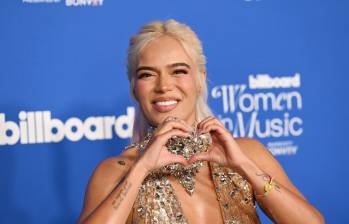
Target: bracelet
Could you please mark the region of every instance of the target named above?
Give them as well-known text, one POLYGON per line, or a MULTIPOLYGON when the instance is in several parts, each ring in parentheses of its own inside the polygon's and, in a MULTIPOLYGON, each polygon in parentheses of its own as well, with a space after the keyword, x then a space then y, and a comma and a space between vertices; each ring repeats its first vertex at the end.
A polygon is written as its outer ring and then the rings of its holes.
POLYGON ((274 189, 278 187, 274 181, 274 177, 268 176, 270 175, 264 174, 267 175, 269 180, 266 184, 265 182, 264 189, 264 193, 262 194, 257 194, 255 191, 255 196, 260 196, 264 197, 268 195, 268 193, 272 191, 274 189))
POLYGON ((276 184, 273 180, 274 179, 272 176, 269 182, 265 184, 264 189, 264 196, 267 196, 268 193, 274 189, 276 184))

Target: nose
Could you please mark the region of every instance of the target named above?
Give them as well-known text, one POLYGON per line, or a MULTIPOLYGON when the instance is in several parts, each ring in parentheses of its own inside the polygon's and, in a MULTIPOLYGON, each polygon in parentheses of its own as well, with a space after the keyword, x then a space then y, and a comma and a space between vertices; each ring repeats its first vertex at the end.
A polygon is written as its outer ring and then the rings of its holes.
POLYGON ((161 93, 165 92, 170 91, 173 89, 173 81, 170 75, 168 74, 164 74, 164 73, 160 75, 159 74, 155 89, 156 92, 161 92, 161 93))

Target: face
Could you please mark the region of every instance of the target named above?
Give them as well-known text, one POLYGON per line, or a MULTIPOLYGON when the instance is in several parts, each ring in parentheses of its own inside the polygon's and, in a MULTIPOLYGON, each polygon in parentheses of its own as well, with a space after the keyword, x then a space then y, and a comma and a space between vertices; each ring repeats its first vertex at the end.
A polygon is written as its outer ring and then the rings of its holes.
POLYGON ((135 94, 144 115, 150 124, 156 126, 169 116, 174 116, 184 120, 190 125, 195 122, 195 107, 197 98, 199 94, 199 87, 196 78, 198 74, 198 70, 195 64, 178 41, 171 37, 163 36, 152 41, 144 48, 139 56, 135 79, 135 94))

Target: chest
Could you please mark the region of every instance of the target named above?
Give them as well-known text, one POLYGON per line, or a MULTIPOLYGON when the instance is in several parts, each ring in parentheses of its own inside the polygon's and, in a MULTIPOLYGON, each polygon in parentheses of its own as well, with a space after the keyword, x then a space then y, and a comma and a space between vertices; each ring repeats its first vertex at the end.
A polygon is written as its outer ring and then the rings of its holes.
POLYGON ((186 192, 182 186, 173 178, 169 178, 171 184, 176 194, 178 201, 181 205, 182 211, 188 222, 189 223, 195 223, 208 224, 215 223, 219 224, 223 222, 220 205, 218 200, 213 181, 208 177, 204 176, 200 176, 196 179, 195 190, 194 194, 190 195, 186 192))
POLYGON ((176 223, 180 224, 195 223, 260 223, 255 210, 251 186, 239 175, 229 170, 211 165, 211 178, 207 177, 197 179, 194 195, 189 196, 173 177, 159 176, 146 179, 140 188, 134 207, 132 214, 130 216, 131 223, 176 223))

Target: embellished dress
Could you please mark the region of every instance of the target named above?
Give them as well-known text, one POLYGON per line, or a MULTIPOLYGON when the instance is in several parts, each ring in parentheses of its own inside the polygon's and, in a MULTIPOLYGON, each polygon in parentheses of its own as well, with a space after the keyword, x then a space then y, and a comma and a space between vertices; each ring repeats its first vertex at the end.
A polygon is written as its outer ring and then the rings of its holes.
MULTIPOLYGON (((177 198, 174 190, 169 180, 166 176, 148 176, 143 182, 141 186, 137 197, 128 219, 127 224, 159 224, 163 223, 170 224, 189 224, 181 208, 180 203, 177 198)), ((225 224, 241 224, 260 223, 256 210, 252 187, 241 175, 229 168, 219 166, 219 165, 209 162, 212 172, 212 176, 218 201, 219 201, 221 213, 225 224)))
MULTIPOLYGON (((187 224, 189 223, 182 210, 180 202, 177 197, 175 191, 170 182, 167 176, 156 172, 151 172, 144 180, 140 188, 132 209, 127 220, 127 224, 187 224)), ((212 162, 208 162, 211 171, 212 179, 214 183, 216 195, 219 202, 222 218, 225 224, 254 224, 260 222, 256 209, 255 200, 251 184, 239 174, 232 169, 212 162)), ((135 146, 142 153, 144 149, 147 141, 131 145, 128 147, 135 146)), ((180 180, 185 182, 185 178, 191 179, 185 176, 180 180)))

